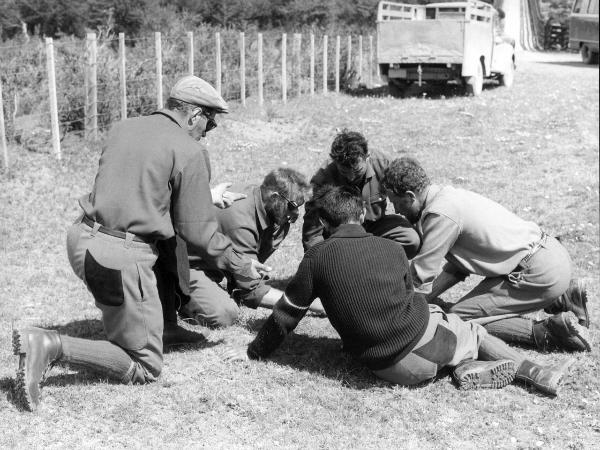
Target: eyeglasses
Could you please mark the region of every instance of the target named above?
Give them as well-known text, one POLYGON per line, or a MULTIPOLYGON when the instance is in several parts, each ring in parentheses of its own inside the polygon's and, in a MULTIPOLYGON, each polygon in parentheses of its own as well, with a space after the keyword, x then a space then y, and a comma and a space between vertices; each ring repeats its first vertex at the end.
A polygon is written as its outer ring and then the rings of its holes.
POLYGON ((217 127, 217 124, 215 120, 214 121, 215 113, 212 111, 208 111, 201 108, 200 107, 200 112, 196 113, 196 115, 200 115, 206 118, 207 121, 205 129, 205 133, 217 127))
POLYGON ((282 194, 278 192, 275 192, 275 194, 281 197, 288 202, 288 209, 293 210, 293 209, 297 209, 301 206, 302 206, 304 202, 300 203, 300 204, 294 201, 292 201, 282 194))

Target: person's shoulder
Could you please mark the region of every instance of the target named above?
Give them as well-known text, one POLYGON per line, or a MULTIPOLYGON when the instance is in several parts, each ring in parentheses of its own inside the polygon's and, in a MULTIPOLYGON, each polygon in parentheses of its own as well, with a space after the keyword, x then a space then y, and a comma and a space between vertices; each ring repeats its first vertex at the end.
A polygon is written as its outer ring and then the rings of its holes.
POLYGON ((371 164, 375 173, 377 174, 378 178, 382 178, 385 171, 390 164, 390 160, 388 156, 382 152, 377 150, 373 150, 369 153, 371 154, 370 159, 371 164))
POLYGON ((336 177, 337 169, 334 162, 328 159, 329 160, 325 161, 315 173, 309 182, 313 185, 319 186, 332 183, 336 177))

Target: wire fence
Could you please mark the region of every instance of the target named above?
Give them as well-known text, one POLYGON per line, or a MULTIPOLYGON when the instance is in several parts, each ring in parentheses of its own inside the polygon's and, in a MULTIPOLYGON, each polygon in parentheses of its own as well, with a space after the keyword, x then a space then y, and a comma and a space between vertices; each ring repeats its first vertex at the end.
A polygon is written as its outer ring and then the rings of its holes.
POLYGON ((360 83, 371 86, 375 76, 373 36, 334 36, 307 34, 284 34, 272 31, 261 33, 242 33, 232 30, 217 30, 208 26, 184 34, 162 33, 131 39, 122 34, 117 37, 97 36, 91 32, 86 39, 65 38, 54 41, 50 38, 0 45, 0 144, 5 168, 9 167, 8 143, 14 142, 25 145, 45 140, 51 143, 57 158, 61 157, 60 142, 66 133, 76 132, 94 139, 114 121, 147 114, 161 107, 170 87, 181 76, 192 73, 210 82, 227 101, 246 102, 247 97, 254 97, 261 106, 266 99, 284 101, 291 97, 338 90, 360 83))

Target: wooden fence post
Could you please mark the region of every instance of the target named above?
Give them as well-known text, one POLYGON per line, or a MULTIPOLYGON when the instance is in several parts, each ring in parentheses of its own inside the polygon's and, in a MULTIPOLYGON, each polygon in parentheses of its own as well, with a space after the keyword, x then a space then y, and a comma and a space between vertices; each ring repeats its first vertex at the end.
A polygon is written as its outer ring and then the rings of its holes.
POLYGON ((257 48, 258 56, 257 54, 258 64, 258 100, 259 106, 263 107, 264 101, 263 82, 263 37, 262 33, 258 33, 257 38, 257 48))
POLYGON ((340 37, 339 34, 336 38, 335 61, 335 92, 339 94, 340 88, 340 37))
POLYGON ((315 37, 312 32, 310 35, 310 95, 313 96, 314 94, 315 68, 315 37))
POLYGON ((124 33, 119 33, 119 57, 120 63, 119 67, 120 81, 121 113, 121 119, 124 120, 127 118, 127 99, 126 76, 126 70, 125 37, 124 33))
POLYGON ((51 124, 53 149, 57 159, 61 160, 61 152, 59 130, 57 101, 56 84, 55 70, 54 55, 53 42, 52 38, 46 38, 45 41, 47 61, 47 65, 50 109, 51 115, 51 124))
MULTIPOLYGON (((97 42, 95 33, 87 33, 86 38, 86 45, 87 61, 85 83, 86 92, 85 113, 85 134, 87 139, 97 140, 98 136, 98 121, 97 98, 97 42)), ((52 58, 54 57, 52 53, 52 58)))
POLYGON ((373 36, 369 34, 369 57, 368 68, 369 72, 368 79, 368 87, 371 88, 373 87, 373 71, 374 73, 373 66, 373 36))
POLYGON ((2 82, 0 78, 0 146, 2 147, 4 171, 8 173, 9 167, 9 161, 7 143, 5 126, 4 109, 2 89, 2 82))
POLYGON ((324 34, 323 39, 323 85, 322 90, 323 88, 323 93, 326 94, 327 92, 327 83, 328 69, 327 64, 328 66, 328 57, 327 59, 328 53, 328 36, 324 34))
POLYGON ((163 97, 162 74, 162 53, 161 32, 155 32, 155 48, 156 70, 156 85, 157 105, 158 109, 163 109, 163 97))
POLYGON ((363 37, 361 34, 359 37, 359 44, 358 42, 359 50, 359 54, 358 73, 358 82, 362 81, 363 75, 363 37))
POLYGON ((295 83, 294 83, 297 87, 297 91, 296 95, 300 96, 302 92, 302 78, 301 55, 301 43, 302 35, 299 33, 295 33, 293 36, 293 76, 295 83))
POLYGON ((215 64, 215 79, 216 89, 219 94, 221 94, 222 88, 222 82, 221 75, 222 77, 221 62, 221 45, 220 32, 215 32, 215 59, 216 57, 215 64))
POLYGON ((239 44, 240 48, 240 93, 242 106, 246 107, 246 98, 245 77, 246 68, 245 65, 245 36, 244 32, 240 32, 239 44))
POLYGON ((282 95, 282 99, 283 103, 287 103, 287 60, 286 56, 287 50, 287 34, 283 32, 282 36, 281 51, 281 79, 282 95))
POLYGON ((348 73, 350 73, 352 66, 351 49, 352 51, 352 38, 350 34, 347 39, 347 69, 348 73))
POLYGON ((188 31, 190 32, 187 32, 188 42, 188 71, 190 75, 194 75, 194 35, 192 31, 188 31))

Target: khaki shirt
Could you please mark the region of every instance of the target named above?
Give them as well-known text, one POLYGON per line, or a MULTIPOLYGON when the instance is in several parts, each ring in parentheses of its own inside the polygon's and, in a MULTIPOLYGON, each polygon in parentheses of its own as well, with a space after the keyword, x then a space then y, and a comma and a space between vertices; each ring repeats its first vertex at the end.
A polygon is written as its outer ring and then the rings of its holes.
POLYGON ((541 237, 541 230, 537 224, 522 219, 494 201, 473 192, 448 186, 431 185, 427 194, 423 210, 417 226, 422 235, 422 247, 411 263, 411 272, 416 292, 431 293, 433 279, 440 273, 442 263, 445 259, 466 273, 490 277, 505 275, 513 271, 533 246, 541 237))
MULTIPOLYGON (((389 158, 379 151, 372 151, 367 161, 367 167, 364 179, 360 185, 354 186, 361 192, 366 208, 365 224, 379 220, 384 216, 387 206, 387 193, 381 184, 385 170, 389 164, 389 158)), ((305 212, 303 224, 303 243, 306 250, 319 242, 323 241, 323 228, 320 224, 317 213, 314 208, 314 203, 310 201, 305 204, 305 212)), ((340 175, 334 162, 330 161, 318 170, 311 180, 313 191, 325 185, 349 186, 345 179, 340 175)))
MULTIPOLYGON (((224 234, 230 238, 236 251, 242 255, 263 262, 278 248, 289 232, 290 223, 280 226, 274 224, 268 217, 262 199, 260 187, 256 186, 251 186, 243 190, 247 197, 237 201, 227 209, 217 209, 218 231, 224 234)), ((263 280, 257 281, 250 284, 235 282, 229 274, 224 274, 228 279, 229 284, 233 282, 236 286, 228 286, 230 291, 234 288, 241 289, 240 300, 247 306, 257 306, 270 288, 263 280)), ((198 255, 190 254, 190 268, 200 270, 216 270, 215 264, 205 261, 198 255)), ((237 191, 235 187, 231 189, 237 191)))
POLYGON ((209 184, 210 175, 209 160, 206 151, 181 128, 169 110, 163 110, 149 116, 132 118, 115 124, 109 132, 100 157, 98 170, 92 192, 82 197, 79 202, 86 215, 107 228, 127 232, 149 240, 167 240, 177 233, 197 253, 220 268, 245 273, 250 270, 250 261, 241 257, 234 249, 229 238, 219 232, 209 184))

